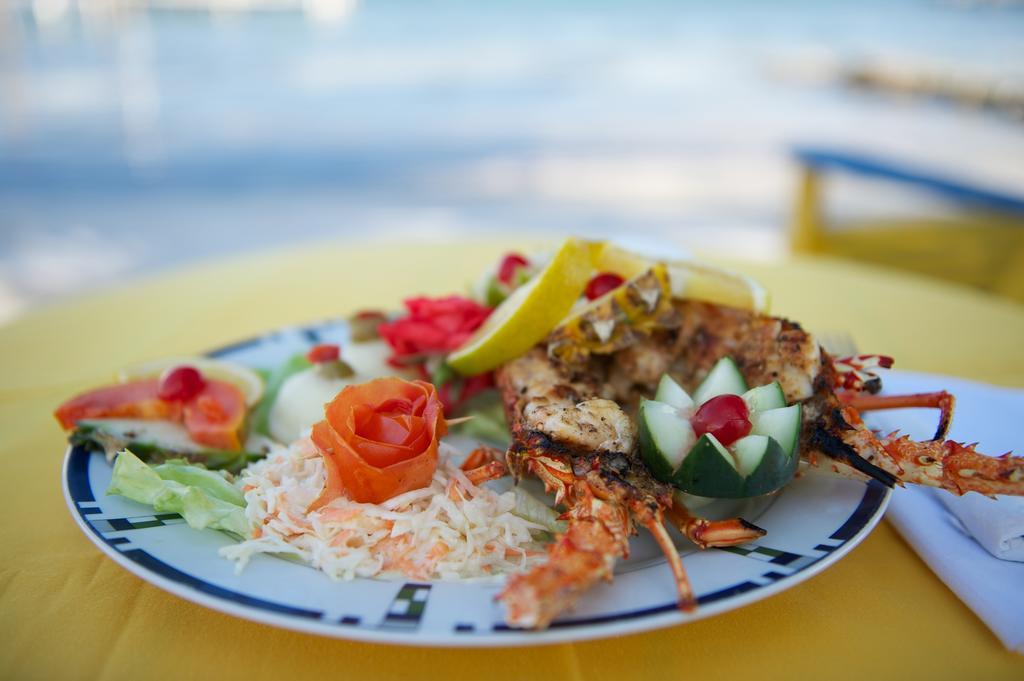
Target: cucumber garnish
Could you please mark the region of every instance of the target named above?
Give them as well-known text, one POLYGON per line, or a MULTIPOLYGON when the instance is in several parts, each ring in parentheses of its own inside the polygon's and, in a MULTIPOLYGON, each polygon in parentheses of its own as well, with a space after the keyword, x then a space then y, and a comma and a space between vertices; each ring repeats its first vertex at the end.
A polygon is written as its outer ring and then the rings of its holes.
POLYGON ((696 437, 688 419, 676 408, 663 402, 643 400, 639 410, 639 438, 642 457, 656 479, 669 483, 673 478, 673 474, 679 467, 696 441, 696 437))
POLYGON ((802 422, 802 407, 798 404, 787 407, 758 412, 751 414, 752 429, 750 434, 770 436, 780 444, 784 452, 791 456, 797 456, 797 449, 802 422))
POLYGON ((673 483, 679 489, 694 495, 721 498, 734 498, 743 496, 744 478, 737 469, 737 463, 732 453, 711 434, 704 434, 697 442, 687 455, 673 477, 673 483))
POLYGON ((694 401, 686 391, 675 381, 668 374, 664 374, 660 379, 655 396, 655 400, 672 406, 681 411, 687 412, 691 412, 695 406, 694 401))
POLYGON ((789 482, 795 473, 798 459, 786 453, 778 442, 772 437, 761 435, 750 435, 732 444, 737 457, 750 472, 746 475, 741 496, 748 497, 759 496, 777 490, 789 482))
POLYGON ((702 497, 735 498, 759 496, 775 491, 792 480, 798 464, 798 449, 802 420, 801 405, 786 406, 784 393, 778 381, 749 389, 736 364, 728 356, 717 362, 691 398, 672 378, 665 374, 659 382, 655 400, 642 400, 639 412, 639 440, 642 457, 656 479, 670 483, 682 492, 702 497), (750 411, 751 433, 727 447, 709 432, 696 439, 690 419, 693 410, 713 397, 726 394, 740 395, 750 411))
POLYGON ((771 383, 753 388, 745 392, 742 397, 747 405, 750 412, 759 412, 786 407, 786 403, 784 393, 778 380, 771 383))
POLYGON ((693 400, 699 406, 711 398, 723 394, 732 394, 741 395, 746 392, 748 388, 744 379, 736 364, 731 358, 723 357, 714 366, 694 393, 693 400))

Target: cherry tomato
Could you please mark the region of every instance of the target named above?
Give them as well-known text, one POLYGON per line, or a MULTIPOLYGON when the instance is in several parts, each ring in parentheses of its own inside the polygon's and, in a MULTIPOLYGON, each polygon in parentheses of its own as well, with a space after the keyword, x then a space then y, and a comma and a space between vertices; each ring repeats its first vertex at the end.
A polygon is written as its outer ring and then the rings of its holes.
POLYGON ((517 271, 522 268, 529 266, 529 261, 522 255, 513 252, 505 255, 499 266, 497 277, 499 281, 507 285, 512 285, 517 271))
POLYGON ((691 424, 698 437, 706 433, 710 433, 724 445, 728 446, 737 440, 749 434, 752 426, 749 416, 749 411, 743 399, 737 395, 726 394, 711 398, 700 407, 692 419, 691 424))
POLYGON ((206 385, 206 381, 198 370, 190 366, 177 366, 164 371, 159 380, 157 395, 161 400, 172 402, 184 402, 190 400, 201 392, 206 385))
POLYGON ((338 361, 340 357, 340 346, 336 344, 318 344, 309 350, 306 356, 307 360, 314 364, 318 364, 338 361))
POLYGON ((608 272, 604 272, 597 275, 592 278, 587 285, 585 292, 586 297, 590 300, 594 300, 619 287, 625 282, 624 278, 616 274, 608 272))

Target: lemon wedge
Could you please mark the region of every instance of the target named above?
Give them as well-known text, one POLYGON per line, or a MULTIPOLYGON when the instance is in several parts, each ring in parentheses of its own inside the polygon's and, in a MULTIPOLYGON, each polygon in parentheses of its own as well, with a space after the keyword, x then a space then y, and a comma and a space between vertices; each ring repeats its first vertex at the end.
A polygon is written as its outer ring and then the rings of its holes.
POLYGON ((714 267, 691 262, 674 261, 667 264, 671 290, 674 298, 693 299, 750 310, 764 314, 769 313, 770 297, 766 289, 755 280, 745 275, 714 267))
POLYGON ((157 377, 169 368, 185 365, 193 367, 198 370, 207 378, 226 382, 236 386, 244 393, 247 405, 252 406, 260 400, 264 391, 264 383, 260 375, 248 367, 232 362, 197 356, 186 356, 156 360, 132 365, 119 371, 117 377, 120 382, 124 382, 157 377))
MULTIPOLYGON (((690 261, 669 261, 664 263, 668 271, 671 294, 674 298, 693 299, 750 310, 761 313, 768 312, 770 299, 766 289, 749 277, 723 269, 690 261)), ((627 279, 635 278, 650 269, 656 263, 610 243, 592 245, 595 270, 602 272, 614 272, 627 279)))
POLYGON ((474 375, 488 371, 522 354, 544 338, 569 312, 584 290, 593 270, 594 244, 576 239, 569 239, 563 243, 545 268, 527 283, 517 289, 497 307, 487 320, 461 348, 449 355, 447 362, 454 370, 464 375, 474 375))
POLYGON ((591 249, 594 269, 599 272, 611 272, 619 275, 628 281, 635 278, 650 270, 655 262, 608 242, 601 242, 592 242, 591 249))

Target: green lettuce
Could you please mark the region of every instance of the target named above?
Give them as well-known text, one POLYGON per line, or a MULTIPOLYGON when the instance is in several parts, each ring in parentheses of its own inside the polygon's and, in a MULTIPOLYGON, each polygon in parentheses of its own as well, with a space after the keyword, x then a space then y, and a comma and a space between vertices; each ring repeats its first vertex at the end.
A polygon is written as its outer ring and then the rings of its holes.
POLYGON ((242 538, 250 535, 251 525, 245 514, 245 501, 241 491, 219 473, 183 461, 172 461, 150 467, 126 448, 119 453, 115 461, 112 479, 107 491, 107 495, 118 495, 153 507, 155 511, 179 513, 191 527, 198 529, 209 528, 227 531, 242 538))
POLYGON ((293 375, 309 368, 313 365, 304 354, 298 354, 293 356, 272 371, 265 375, 265 389, 263 397, 250 414, 250 422, 252 431, 270 437, 269 424, 270 413, 278 395, 285 381, 293 375))
POLYGON ((515 495, 515 507, 512 511, 513 514, 543 527, 548 531, 554 534, 562 533, 567 530, 567 523, 559 519, 558 513, 547 504, 520 487, 515 487, 513 491, 515 495))
POLYGON ((499 392, 491 388, 471 397, 458 411, 456 416, 474 416, 471 420, 453 427, 453 432, 507 448, 511 443, 511 438, 499 392))

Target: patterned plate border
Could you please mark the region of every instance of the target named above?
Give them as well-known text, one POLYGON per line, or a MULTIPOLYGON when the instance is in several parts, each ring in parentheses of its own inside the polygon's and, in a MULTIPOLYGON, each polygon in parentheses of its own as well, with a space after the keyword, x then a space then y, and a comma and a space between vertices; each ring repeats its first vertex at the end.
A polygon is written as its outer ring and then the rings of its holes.
MULTIPOLYGON (((698 595, 699 607, 695 613, 680 613, 674 600, 654 606, 587 617, 569 617, 557 620, 544 632, 523 631, 497 623, 483 630, 471 624, 457 624, 449 631, 421 630, 420 617, 430 596, 431 584, 395 583, 396 593, 381 621, 370 624, 357 617, 328 618, 325 612, 263 599, 210 583, 160 559, 143 549, 132 547, 122 531, 185 522, 175 514, 159 514, 126 518, 104 518, 89 477, 90 457, 99 456, 79 448, 68 448, 61 477, 65 498, 72 515, 87 537, 118 564, 144 580, 182 598, 231 615, 292 630, 347 639, 409 645, 464 647, 534 645, 595 639, 645 631, 693 621, 734 609, 783 591, 821 572, 857 546, 881 519, 893 490, 873 481, 864 485, 864 494, 844 522, 814 549, 814 555, 802 555, 759 545, 714 549, 762 561, 766 570, 756 578, 698 595)), ((291 330, 307 342, 322 342, 330 329, 348 332, 342 321, 291 330)), ((227 358, 270 339, 278 339, 285 331, 222 348, 209 355, 227 358)))

